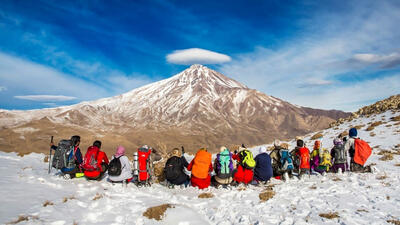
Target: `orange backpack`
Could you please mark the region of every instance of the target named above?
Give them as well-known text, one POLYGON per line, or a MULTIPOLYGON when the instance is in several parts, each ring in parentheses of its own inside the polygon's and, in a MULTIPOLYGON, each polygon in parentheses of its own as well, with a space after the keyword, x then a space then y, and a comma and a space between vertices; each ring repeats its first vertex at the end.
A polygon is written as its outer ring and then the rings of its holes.
POLYGON ((196 154, 195 158, 193 159, 194 161, 192 169, 192 172, 193 176, 198 177, 196 178, 204 179, 208 177, 209 173, 209 169, 211 162, 211 154, 206 151, 207 150, 201 149, 196 154))
POLYGON ((362 165, 364 165, 367 160, 371 154, 372 152, 372 150, 368 143, 362 140, 357 138, 354 142, 354 148, 355 152, 354 157, 353 159, 355 163, 362 165))
POLYGON ((300 169, 309 169, 310 167, 310 156, 309 149, 305 147, 303 147, 299 149, 300 163, 300 169))

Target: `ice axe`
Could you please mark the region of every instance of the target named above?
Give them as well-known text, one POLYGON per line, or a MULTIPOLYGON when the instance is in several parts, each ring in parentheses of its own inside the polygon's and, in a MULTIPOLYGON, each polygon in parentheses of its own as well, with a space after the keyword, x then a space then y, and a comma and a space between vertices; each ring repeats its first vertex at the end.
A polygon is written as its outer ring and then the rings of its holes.
MULTIPOLYGON (((52 146, 50 146, 49 162, 48 173, 49 175, 51 171, 51 160, 52 150, 52 146)), ((53 141, 53 136, 51 136, 51 142, 50 142, 52 145, 53 141)))

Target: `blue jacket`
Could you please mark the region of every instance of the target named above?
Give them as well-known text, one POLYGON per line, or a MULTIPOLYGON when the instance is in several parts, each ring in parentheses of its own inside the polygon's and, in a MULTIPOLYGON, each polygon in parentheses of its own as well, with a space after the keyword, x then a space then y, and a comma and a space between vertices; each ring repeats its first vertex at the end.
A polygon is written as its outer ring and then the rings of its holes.
POLYGON ((268 153, 262 153, 260 154, 259 154, 255 157, 256 165, 254 172, 254 178, 259 181, 268 181, 273 175, 273 171, 271 163, 271 159, 268 153))
MULTIPOLYGON (((78 147, 75 153, 75 157, 76 157, 75 161, 76 167, 80 165, 80 163, 81 165, 83 161, 81 152, 79 148, 80 147, 78 147)), ((65 167, 60 170, 63 172, 69 172, 75 169, 76 168, 65 168, 65 167)))

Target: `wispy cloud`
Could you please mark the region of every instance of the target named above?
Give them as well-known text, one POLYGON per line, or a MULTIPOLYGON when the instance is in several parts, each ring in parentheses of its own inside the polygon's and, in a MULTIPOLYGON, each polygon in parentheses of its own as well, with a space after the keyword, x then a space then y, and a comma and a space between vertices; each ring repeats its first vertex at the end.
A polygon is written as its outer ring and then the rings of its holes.
POLYGON ((398 52, 392 52, 394 53, 386 54, 375 54, 369 53, 355 54, 352 59, 357 61, 361 63, 370 64, 379 64, 381 68, 392 68, 400 65, 400 53, 398 52))
POLYGON ((14 96, 14 98, 26 100, 37 101, 57 101, 55 102, 62 101, 68 101, 77 99, 77 98, 72 96, 54 95, 26 95, 24 96, 14 96))
POLYGON ((191 49, 177 50, 176 50, 170 54, 167 55, 166 58, 169 63, 179 64, 183 65, 200 64, 219 64, 231 61, 231 57, 227 55, 207 50, 198 48, 189 48, 191 49))
POLYGON ((378 96, 385 97, 398 93, 400 89, 397 76, 399 71, 396 67, 399 63, 397 50, 400 43, 400 31, 397 23, 400 19, 400 6, 389 1, 370 1, 363 4, 350 1, 346 9, 339 12, 335 11, 327 13, 323 11, 302 22, 303 34, 285 42, 281 46, 269 49, 264 47, 258 47, 252 52, 234 55, 232 62, 220 66, 220 71, 244 83, 248 86, 299 105, 328 109, 333 108, 354 111, 359 107, 351 103, 355 101, 374 101, 378 96), (367 88, 375 82, 381 83, 371 91, 367 88), (385 80, 392 83, 383 85, 379 80, 385 80), (326 97, 330 101, 324 101, 320 96, 326 97), (340 98, 335 101, 333 97, 340 98), (356 100, 351 96, 357 96, 356 100))
POLYGON ((0 86, 0 93, 2 91, 6 91, 8 89, 6 87, 2 86, 0 86))

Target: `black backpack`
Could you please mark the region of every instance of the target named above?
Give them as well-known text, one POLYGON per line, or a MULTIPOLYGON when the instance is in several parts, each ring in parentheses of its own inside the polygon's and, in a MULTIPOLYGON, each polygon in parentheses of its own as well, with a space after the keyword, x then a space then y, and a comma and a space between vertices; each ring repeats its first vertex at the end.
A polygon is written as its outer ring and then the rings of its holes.
POLYGON ((334 152, 335 156, 334 163, 337 164, 347 163, 347 157, 346 153, 344 149, 344 145, 336 145, 338 146, 334 146, 334 152))
POLYGON ((108 168, 108 174, 111 176, 119 176, 121 174, 122 170, 122 166, 120 160, 121 155, 120 157, 114 157, 110 162, 108 168))
POLYGON ((60 169, 68 166, 68 160, 71 149, 73 149, 72 142, 71 140, 61 140, 58 144, 57 148, 55 151, 54 156, 52 160, 52 167, 57 168, 55 169, 60 169))
POLYGON ((167 180, 174 180, 178 178, 182 173, 182 162, 180 158, 176 156, 173 156, 167 160, 164 170, 165 176, 167 180))

